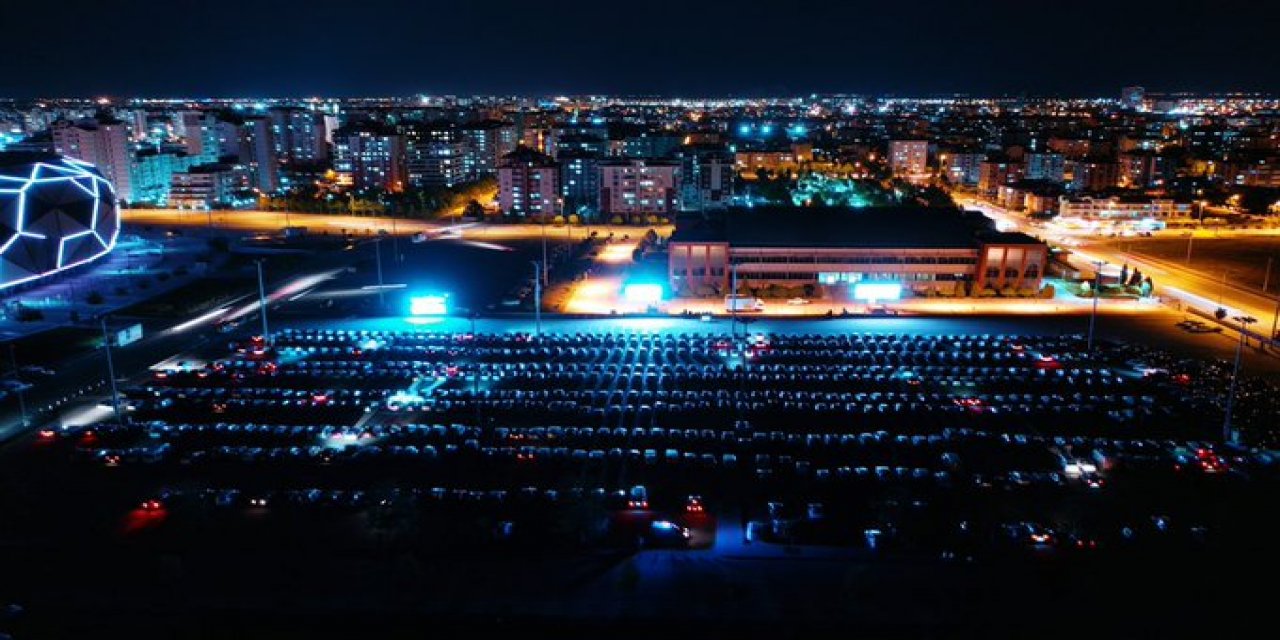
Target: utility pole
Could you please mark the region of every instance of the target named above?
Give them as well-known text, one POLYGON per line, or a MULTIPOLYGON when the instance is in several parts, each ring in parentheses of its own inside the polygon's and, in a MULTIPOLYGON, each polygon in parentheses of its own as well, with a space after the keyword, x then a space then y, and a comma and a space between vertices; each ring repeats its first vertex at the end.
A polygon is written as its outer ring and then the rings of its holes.
POLYGON ((1093 293, 1093 301, 1088 333, 1087 352, 1092 354, 1094 339, 1094 335, 1098 306, 1101 290, 1100 285, 1101 269, 1107 262, 1100 260, 1096 260, 1091 262, 1095 267, 1095 281, 1093 293))
POLYGON ((110 344, 110 338, 107 331, 106 318, 104 315, 100 320, 103 337, 103 346, 107 364, 111 391, 114 414, 118 424, 123 424, 119 397, 110 344))
POLYGON ((534 273, 534 291, 535 299, 534 303, 535 311, 535 335, 540 336, 541 332, 541 272, 544 268, 536 261, 533 261, 534 273))
POLYGON ((267 301, 265 295, 265 291, 263 271, 263 259, 259 258, 256 262, 257 268, 260 308, 262 328, 262 335, 264 340, 270 343, 270 337, 267 314, 268 310, 267 301))
POLYGON ((1268 256, 1267 260, 1267 264, 1266 269, 1264 273, 1264 279, 1262 287, 1262 290, 1265 295, 1269 287, 1269 282, 1272 265, 1273 261, 1273 257, 1268 256))
POLYGON ((542 278, 541 282, 545 285, 548 284, 547 277, 547 243, 545 218, 545 214, 540 216, 541 222, 541 232, 542 266, 541 270, 542 278))
POLYGON ((1240 339, 1237 345, 1233 370, 1226 400, 1223 429, 1223 443, 1232 443, 1236 441, 1231 425, 1233 405, 1237 386, 1243 348, 1246 338, 1247 326, 1256 322, 1255 318, 1248 316, 1237 316, 1232 318, 1240 323, 1240 339))
POLYGON ((737 298, 737 263, 733 262, 730 257, 731 286, 729 299, 730 303, 731 323, 730 327, 731 331, 731 338, 736 338, 737 308, 738 299, 737 298))
MULTIPOLYGON (((20 410, 21 424, 24 427, 28 426, 28 418, 25 405, 24 390, 19 386, 17 390, 17 396, 20 410)), ((14 344, 10 343, 9 347, 11 364, 12 364, 14 379, 20 382, 19 377, 19 370, 15 354, 16 348, 14 344)))

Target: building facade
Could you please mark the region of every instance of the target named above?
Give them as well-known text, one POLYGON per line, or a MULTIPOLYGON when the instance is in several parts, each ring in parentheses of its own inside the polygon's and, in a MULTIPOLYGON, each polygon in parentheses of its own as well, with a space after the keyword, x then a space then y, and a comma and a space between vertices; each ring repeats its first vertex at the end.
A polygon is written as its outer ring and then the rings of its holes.
POLYGON ((651 216, 669 217, 678 210, 679 200, 680 164, 675 161, 660 161, 636 159, 611 159, 600 164, 600 212, 602 216, 620 216, 630 219, 651 216))
POLYGON ((503 215, 519 217, 541 217, 559 215, 561 199, 559 181, 560 167, 547 155, 526 146, 522 146, 504 156, 498 168, 498 199, 500 209, 503 215))
POLYGON ((1127 199, 1116 197, 1103 198, 1083 197, 1072 198, 1063 196, 1058 201, 1058 213, 1061 218, 1077 218, 1102 220, 1113 219, 1153 219, 1160 220, 1183 219, 1192 217, 1194 208, 1193 203, 1160 198, 1150 199, 1141 198, 1127 199))
POLYGON ((961 287, 975 291, 1040 290, 1048 258, 1047 245, 1022 233, 997 233, 985 227, 975 227, 960 214, 910 208, 843 210, 778 209, 774 210, 732 210, 717 223, 701 221, 679 225, 668 244, 668 276, 671 289, 679 294, 728 293, 733 283, 750 288, 772 285, 805 286, 835 300, 851 300, 853 287, 860 283, 898 284, 904 294, 954 293, 961 287))
POLYGON ((890 140, 888 148, 888 159, 890 168, 894 176, 911 181, 917 181, 928 176, 927 162, 928 148, 928 140, 890 140))
POLYGON ((338 173, 340 183, 360 189, 376 188, 394 192, 402 191, 407 180, 406 160, 404 137, 393 132, 362 128, 355 128, 336 131, 334 141, 334 170, 338 173))
POLYGON ((55 153, 94 165, 114 187, 116 197, 123 202, 132 202, 134 198, 130 169, 132 159, 128 141, 129 137, 128 127, 124 122, 105 118, 75 122, 63 121, 55 122, 52 128, 53 145, 55 153))

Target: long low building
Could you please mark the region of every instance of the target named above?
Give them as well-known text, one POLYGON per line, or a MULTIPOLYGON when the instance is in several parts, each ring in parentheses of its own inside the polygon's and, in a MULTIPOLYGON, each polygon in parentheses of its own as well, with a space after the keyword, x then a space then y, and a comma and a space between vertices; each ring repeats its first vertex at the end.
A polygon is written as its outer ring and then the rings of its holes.
POLYGON ((668 277, 673 292, 728 291, 735 276, 740 286, 811 285, 836 299, 851 298, 856 284, 880 283, 899 286, 903 294, 953 293, 961 283, 970 283, 971 290, 1039 290, 1048 260, 1047 245, 1023 233, 995 232, 990 220, 976 213, 945 209, 907 208, 802 208, 768 207, 730 210, 715 218, 681 221, 669 242, 668 277))

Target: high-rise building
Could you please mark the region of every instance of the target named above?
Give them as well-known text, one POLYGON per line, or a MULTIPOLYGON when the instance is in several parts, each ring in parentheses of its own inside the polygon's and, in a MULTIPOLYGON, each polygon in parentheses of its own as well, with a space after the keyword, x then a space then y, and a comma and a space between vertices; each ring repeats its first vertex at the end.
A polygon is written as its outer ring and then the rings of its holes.
POLYGON ((476 178, 495 175, 500 159, 517 147, 517 133, 515 125, 497 120, 484 120, 463 125, 460 130, 468 142, 467 172, 476 178))
POLYGON ((1119 183, 1119 165, 1114 161, 1107 159, 1084 159, 1071 162, 1071 178, 1067 185, 1068 190, 1075 192, 1094 192, 1103 191, 1116 187, 1119 183))
POLYGON ((499 207, 504 215, 521 217, 558 215, 560 211, 559 166, 547 155, 525 146, 521 146, 503 157, 498 169, 499 207))
POLYGON ((983 161, 980 165, 980 172, 977 190, 979 195, 992 200, 998 196, 1000 188, 1022 179, 1023 173, 1023 165, 1005 158, 994 158, 983 161))
POLYGON ((339 129, 334 135, 334 167, 341 183, 360 189, 379 188, 391 191, 402 191, 407 179, 405 145, 403 136, 391 131, 372 126, 358 126, 339 129))
POLYGON ((297 107, 275 107, 268 110, 268 116, 271 121, 276 154, 282 163, 312 163, 327 160, 329 154, 328 149, 326 120, 323 114, 297 107))
POLYGON ((600 190, 600 211, 603 216, 621 216, 633 219, 647 215, 671 216, 678 210, 680 175, 680 163, 676 161, 633 159, 611 159, 601 163, 600 190))
POLYGON ((419 188, 449 187, 476 179, 472 171, 476 163, 471 154, 470 138, 452 122, 445 120, 428 122, 416 122, 400 125, 397 129, 405 137, 406 162, 409 184, 419 188))
POLYGON ((406 142, 406 168, 409 184, 417 188, 451 187, 471 180, 466 161, 469 147, 463 140, 449 141, 410 138, 406 142))
POLYGON ((976 186, 979 181, 981 165, 985 158, 985 154, 976 152, 954 151, 940 154, 939 158, 942 175, 953 185, 964 186, 976 186))
POLYGON ((176 153, 154 149, 144 149, 137 152, 132 159, 130 169, 134 203, 148 203, 156 205, 168 203, 173 174, 187 171, 191 164, 191 157, 183 153, 176 153))
POLYGON ((95 165, 114 186, 117 198, 125 202, 132 202, 134 198, 131 181, 130 166, 131 157, 128 142, 128 127, 124 122, 106 117, 73 122, 63 121, 55 122, 51 130, 55 153, 95 165))
POLYGON ((727 208, 731 203, 734 192, 735 156, 716 144, 704 146, 685 146, 674 153, 680 162, 680 211, 702 212, 727 208))
POLYGON ((1031 180, 1040 180, 1061 183, 1064 179, 1066 159, 1062 154, 1050 152, 1029 152, 1024 155, 1024 170, 1025 178, 1031 180))
POLYGON ((927 163, 928 141, 924 140, 891 140, 889 144, 889 165, 894 176, 909 180, 917 180, 927 176, 927 163))
POLYGON ((239 130, 238 156, 240 164, 247 168, 253 187, 264 193, 274 193, 280 189, 279 172, 279 164, 274 137, 272 122, 268 117, 246 117, 239 130))
POLYGON ((178 121, 179 127, 179 134, 184 138, 188 156, 192 157, 194 162, 201 164, 207 164, 216 163, 220 154, 218 120, 215 114, 211 112, 195 111, 183 111, 178 121))
POLYGON ((599 173, 600 155, 589 151, 571 149, 561 151, 557 159, 560 166, 560 182, 563 201, 563 209, 566 214, 575 214, 585 219, 594 219, 599 212, 599 173))

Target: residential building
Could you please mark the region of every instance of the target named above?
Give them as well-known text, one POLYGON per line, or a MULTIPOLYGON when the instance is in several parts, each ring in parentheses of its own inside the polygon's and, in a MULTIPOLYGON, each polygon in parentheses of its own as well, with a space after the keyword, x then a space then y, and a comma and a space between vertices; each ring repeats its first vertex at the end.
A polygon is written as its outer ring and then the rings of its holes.
POLYGON ((561 151, 557 159, 560 167, 560 180, 563 209, 566 214, 575 214, 585 219, 595 219, 599 211, 600 175, 600 154, 582 150, 569 149, 561 151))
POLYGON ((133 203, 146 203, 154 205, 163 205, 168 203, 173 174, 188 171, 193 159, 184 153, 175 153, 153 149, 143 149, 134 154, 130 167, 130 180, 133 191, 133 203))
POLYGON ((340 128, 334 135, 334 169, 338 174, 340 184, 360 189, 381 189, 396 192, 403 190, 407 178, 405 144, 403 136, 390 130, 371 125, 361 126, 340 128))
POLYGON ((329 156, 326 121, 323 114, 299 107, 274 107, 268 110, 273 132, 276 155, 282 163, 312 163, 326 161, 329 156))
POLYGON ((254 199, 248 196, 249 176, 244 168, 233 165, 216 163, 191 166, 187 171, 174 173, 168 199, 169 205, 174 208, 204 210, 231 207, 252 203, 254 199))
POLYGON ((449 141, 440 141, 428 139, 409 139, 406 145, 406 167, 409 184, 417 188, 427 188, 450 187, 470 181, 472 177, 468 171, 467 161, 468 144, 461 140, 449 141))
POLYGON ((1058 183, 1063 183, 1065 176, 1066 159, 1063 154, 1051 152, 1026 152, 1023 158, 1025 179, 1032 180, 1040 180, 1058 183))
POLYGON ((680 210, 706 212, 725 208, 730 205, 734 194, 735 157, 720 145, 690 145, 681 148, 674 153, 680 164, 680 210))
POLYGON ((940 154, 939 158, 941 173, 951 185, 971 187, 977 186, 981 171, 981 164, 985 158, 985 154, 976 152, 954 151, 940 154))
POLYGON ((203 164, 217 163, 220 153, 218 119, 215 113, 203 111, 185 111, 180 114, 179 121, 179 134, 183 137, 187 150, 187 154, 195 162, 203 164))
POLYGON ((496 174, 498 165, 501 158, 515 149, 518 141, 516 127, 512 123, 495 120, 485 120, 466 124, 461 127, 461 131, 468 144, 466 163, 466 171, 469 175, 479 178, 496 174))
POLYGON ((619 159, 609 159, 600 164, 600 212, 603 217, 621 216, 627 219, 637 219, 652 215, 663 217, 672 216, 679 208, 680 162, 667 160, 619 159))
POLYGON ((1071 176, 1067 184, 1069 190, 1077 192, 1094 192, 1103 191, 1114 188, 1120 184, 1119 164, 1109 159, 1083 159, 1068 162, 1071 176))
POLYGON ((558 215, 560 211, 559 167, 550 156, 525 146, 520 146, 503 157, 498 168, 499 206, 503 215, 519 217, 541 217, 558 215))
POLYGON ((73 122, 63 120, 53 123, 52 136, 54 151, 59 154, 94 165, 113 186, 118 199, 125 202, 132 202, 134 198, 130 174, 131 154, 128 141, 129 134, 127 125, 122 121, 102 116, 95 119, 89 119, 73 122))
POLYGON ((980 164, 977 191, 980 196, 991 199, 998 197, 1000 186, 1011 184, 1021 179, 1023 175, 1023 165, 1008 159, 996 158, 985 160, 980 164))
POLYGON ((902 179, 915 181, 928 177, 927 159, 928 151, 928 140, 890 140, 888 150, 888 162, 893 175, 902 179))

